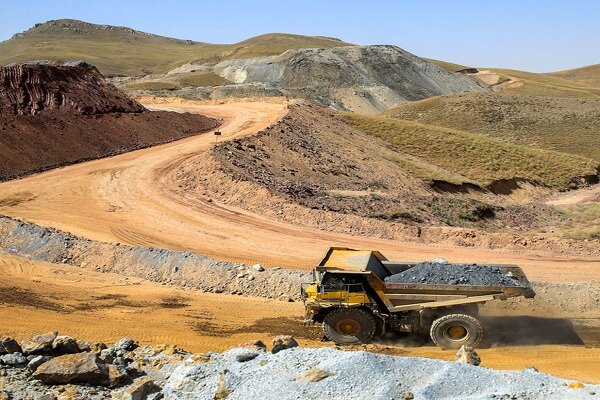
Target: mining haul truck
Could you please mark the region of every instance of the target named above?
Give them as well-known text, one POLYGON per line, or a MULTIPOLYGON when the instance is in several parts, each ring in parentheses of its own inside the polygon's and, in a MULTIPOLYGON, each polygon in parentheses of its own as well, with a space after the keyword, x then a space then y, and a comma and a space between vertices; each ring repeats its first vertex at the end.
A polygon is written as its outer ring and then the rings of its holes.
MULTIPOLYGON (((513 297, 533 298, 535 294, 521 268, 515 265, 477 265, 484 268, 488 267, 511 278, 511 283, 475 285, 461 283, 444 284, 425 282, 398 283, 388 278, 413 268, 419 268, 419 263, 389 261, 377 251, 366 251, 332 247, 313 272, 313 282, 302 285, 302 295, 305 306, 305 324, 322 323, 324 335, 330 340, 343 345, 366 343, 391 331, 419 334, 429 334, 434 343, 443 349, 454 349, 464 346, 476 347, 483 337, 483 329, 479 320, 478 305, 488 301, 513 297)), ((463 264, 436 263, 434 268, 446 268, 463 264)))

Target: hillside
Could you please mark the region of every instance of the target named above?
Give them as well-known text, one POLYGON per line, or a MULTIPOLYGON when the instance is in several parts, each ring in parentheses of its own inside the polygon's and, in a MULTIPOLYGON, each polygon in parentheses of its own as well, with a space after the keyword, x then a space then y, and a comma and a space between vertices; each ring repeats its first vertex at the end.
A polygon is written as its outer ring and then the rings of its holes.
POLYGON ((0 68, 0 182, 37 172, 85 160, 100 158, 178 139, 216 127, 219 121, 204 116, 169 112, 151 112, 106 82, 97 69, 87 63, 51 64, 20 64, 0 68))
POLYGON ((597 64, 588 66, 569 70, 561 71, 549 74, 550 75, 561 78, 577 82, 591 87, 600 88, 600 64, 597 64))
MULTIPOLYGON (((540 185, 557 189, 564 189, 576 186, 580 181, 597 178, 597 162, 581 157, 551 151, 520 146, 464 131, 381 116, 369 117, 346 113, 345 120, 356 127, 389 143, 394 147, 412 156, 417 157, 454 175, 465 177, 471 182, 501 194, 504 184, 510 186, 512 182, 527 181, 540 185)), ((422 179, 431 180, 431 176, 421 175, 418 170, 413 172, 422 179)))
POLYGON ((370 114, 380 112, 403 102, 417 100, 433 96, 452 93, 488 91, 487 86, 468 76, 449 72, 425 60, 394 46, 374 45, 370 46, 347 46, 324 49, 302 49, 290 50, 276 56, 224 60, 214 65, 204 64, 185 64, 165 75, 119 82, 122 88, 137 96, 163 89, 161 95, 202 99, 236 97, 285 96, 295 98, 305 98, 324 106, 370 114), (219 86, 196 88, 183 86, 207 86, 211 82, 219 86))
POLYGON ((483 135, 506 142, 562 152, 585 157, 600 162, 600 98, 586 98, 517 95, 510 91, 503 93, 486 94, 480 93, 462 94, 438 97, 401 105, 385 112, 385 116, 405 120, 483 135))
POLYGON ((152 73, 164 73, 187 62, 216 62, 224 59, 274 55, 289 49, 306 48, 327 48, 348 45, 336 39, 285 34, 267 34, 233 44, 214 44, 175 39, 137 31, 130 28, 93 24, 77 20, 61 19, 39 24, 24 32, 15 35, 9 40, 0 43, 0 65, 42 59, 71 60, 83 60, 98 67, 101 72, 108 76, 128 76, 152 73))

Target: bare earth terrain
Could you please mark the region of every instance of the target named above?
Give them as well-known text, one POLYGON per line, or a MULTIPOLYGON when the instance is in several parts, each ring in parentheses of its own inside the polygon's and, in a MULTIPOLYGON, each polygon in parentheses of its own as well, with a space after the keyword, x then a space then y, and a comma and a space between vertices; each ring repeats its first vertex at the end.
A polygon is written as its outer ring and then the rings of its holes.
MULTIPOLYGON (((599 280, 600 257, 575 257, 557 256, 548 252, 520 250, 508 251, 461 247, 439 244, 431 245, 360 237, 314 229, 280 222, 205 198, 177 190, 179 183, 173 173, 182 163, 207 151, 216 139, 210 133, 139 151, 58 169, 26 178, 0 184, 0 213, 96 240, 181 250, 189 250, 218 259, 306 269, 312 268, 329 246, 377 249, 390 258, 410 260, 424 260, 442 256, 452 261, 515 263, 521 265, 532 280, 556 282, 599 280)), ((222 104, 206 104, 171 100, 154 105, 151 99, 144 102, 146 107, 197 112, 224 120, 221 130, 225 139, 249 135, 267 127, 286 113, 284 100, 229 102, 222 104)))
MULTIPOLYGON (((136 337, 143 344, 173 344, 195 352, 222 351, 248 340, 261 339, 265 341, 279 334, 293 334, 301 344, 313 347, 333 346, 332 342, 321 342, 321 332, 318 327, 307 329, 301 325, 303 306, 299 303, 290 303, 251 297, 205 293, 166 286, 134 278, 128 278, 113 274, 97 273, 66 265, 46 263, 8 255, 0 255, 0 265, 4 278, 0 283, 0 320, 11 322, 3 326, 2 334, 24 339, 34 334, 58 329, 64 334, 96 341, 112 342, 124 336, 136 337)), ((497 343, 488 348, 478 349, 484 366, 502 369, 521 369, 531 366, 556 376, 592 383, 600 382, 600 349, 598 339, 599 326, 589 326, 589 319, 579 321, 572 327, 560 318, 546 318, 538 330, 527 332, 528 339, 546 344, 535 346, 524 344, 524 332, 510 332, 531 318, 521 316, 517 315, 498 320, 495 339, 497 343), (543 330, 561 330, 562 334, 553 338, 543 330)), ((400 336, 387 343, 365 346, 372 351, 391 354, 416 356, 452 360, 455 352, 444 351, 431 344, 413 343, 400 336)))
MULTIPOLYGON (((599 280, 600 258, 557 256, 549 252, 492 250, 454 246, 442 243, 431 245, 354 236, 285 223, 191 194, 187 196, 178 190, 174 172, 182 163, 206 152, 216 140, 211 132, 163 145, 75 165, 0 184, 0 213, 66 231, 95 240, 197 252, 217 259, 305 269, 312 268, 328 247, 333 245, 381 250, 389 258, 421 260, 442 256, 452 261, 518 263, 532 280, 551 282, 575 282, 599 280)), ((112 341, 127 334, 146 343, 173 343, 193 351, 222 350, 249 339, 267 339, 278 334, 293 334, 305 345, 330 347, 332 343, 320 342, 321 334, 318 328, 307 330, 301 326, 302 305, 258 298, 196 292, 152 283, 135 278, 100 273, 61 264, 49 264, 0 253, 0 265, 4 278, 0 284, 0 320, 12 321, 1 332, 22 339, 41 332, 57 329, 63 333, 90 340, 112 341)), ((591 310, 566 317, 518 310, 495 320, 491 347, 479 351, 486 367, 520 369, 533 365, 541 371, 562 377, 600 383, 600 345, 598 337, 598 315, 591 310)), ((250 135, 270 125, 285 115, 288 103, 281 98, 270 101, 234 101, 217 104, 171 100, 161 103, 150 99, 143 102, 149 108, 196 112, 223 120, 221 141, 250 135)), ((447 359, 454 358, 454 352, 445 352, 429 344, 415 343, 401 337, 391 339, 390 343, 366 346, 372 351, 447 359)))

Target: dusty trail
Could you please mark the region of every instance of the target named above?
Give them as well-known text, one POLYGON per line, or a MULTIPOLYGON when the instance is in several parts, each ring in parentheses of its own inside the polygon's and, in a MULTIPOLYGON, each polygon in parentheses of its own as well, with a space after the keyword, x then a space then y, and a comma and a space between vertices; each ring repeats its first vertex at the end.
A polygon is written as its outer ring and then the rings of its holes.
MULTIPOLYGON (((281 334, 293 334, 303 346, 319 347, 333 345, 329 342, 320 342, 321 332, 319 327, 308 329, 301 325, 302 304, 233 295, 201 293, 108 273, 98 273, 67 265, 46 263, 0 253, 0 323, 0 336, 7 335, 23 340, 36 334, 53 330, 82 339, 111 343, 124 336, 130 336, 145 344, 174 344, 194 352, 222 351, 245 341, 259 339, 267 342, 274 336, 281 334)), ((478 350, 486 367, 505 369, 521 369, 531 366, 560 377, 600 384, 600 351, 597 332, 600 327, 597 319, 574 325, 566 335, 550 340, 547 330, 565 329, 564 320, 548 319, 538 331, 528 332, 527 338, 544 344, 539 346, 521 345, 524 334, 507 330, 507 334, 497 346, 478 350), (584 325, 593 322, 593 331, 584 325)), ((366 349, 377 352, 452 360, 455 352, 442 350, 429 343, 416 345, 406 338, 401 337, 381 345, 367 345, 366 349)), ((504 328, 510 328, 524 317, 514 316, 508 319, 504 328)), ((499 328, 487 332, 502 332, 499 328)))
MULTIPOLYGON (((96 240, 193 251, 219 259, 310 269, 330 245, 379 249, 388 257, 411 260, 422 260, 442 256, 452 261, 491 262, 510 262, 522 265, 531 279, 558 282, 600 279, 600 258, 553 257, 545 255, 453 247, 440 245, 434 247, 411 243, 351 236, 284 224, 238 209, 223 206, 205 199, 178 194, 174 171, 180 163, 209 149, 216 140, 211 132, 175 142, 104 159, 84 163, 0 184, 0 213, 53 227, 96 240)), ((203 104, 173 100, 169 103, 156 104, 146 101, 145 105, 152 108, 196 112, 225 119, 220 129, 225 140, 254 133, 268 126, 286 114, 285 102, 240 101, 221 104, 203 104)))

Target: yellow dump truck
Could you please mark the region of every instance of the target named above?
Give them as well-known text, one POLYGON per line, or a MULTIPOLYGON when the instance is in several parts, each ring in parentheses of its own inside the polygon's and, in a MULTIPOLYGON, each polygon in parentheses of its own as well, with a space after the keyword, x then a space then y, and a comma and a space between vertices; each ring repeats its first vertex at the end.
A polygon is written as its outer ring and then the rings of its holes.
MULTIPOLYGON (((331 248, 313 272, 313 282, 302 285, 302 295, 305 306, 305 320, 307 324, 322 323, 324 335, 329 339, 339 344, 351 344, 366 343, 391 331, 428 334, 437 346, 447 349, 459 348, 463 345, 473 347, 479 344, 483 336, 483 329, 479 320, 478 305, 491 300, 522 296, 529 299, 536 296, 523 271, 517 265, 483 265, 510 277, 514 284, 492 285, 450 284, 432 284, 427 282, 409 283, 391 283, 385 279, 413 268, 419 268, 420 263, 388 261, 380 252, 337 248, 331 248)), ((436 267, 441 269, 460 264, 439 263, 436 267)))

